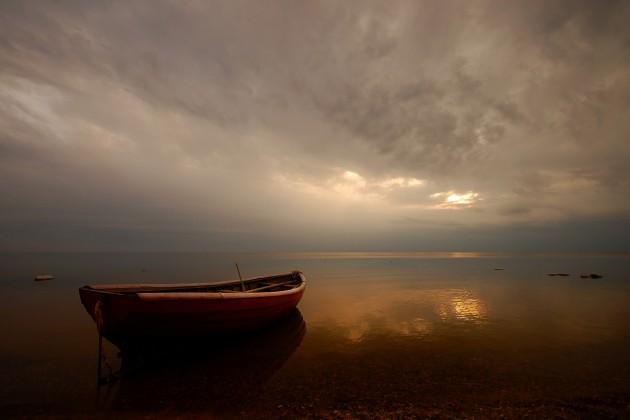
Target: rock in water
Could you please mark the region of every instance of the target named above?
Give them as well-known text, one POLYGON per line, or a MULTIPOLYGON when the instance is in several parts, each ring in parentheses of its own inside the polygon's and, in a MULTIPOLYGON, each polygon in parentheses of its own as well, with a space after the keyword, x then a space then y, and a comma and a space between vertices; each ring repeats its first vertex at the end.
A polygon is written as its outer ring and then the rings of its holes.
POLYGON ((592 274, 582 274, 581 273, 580 278, 587 279, 585 278, 597 279, 601 278, 604 276, 594 273, 590 273, 592 274))

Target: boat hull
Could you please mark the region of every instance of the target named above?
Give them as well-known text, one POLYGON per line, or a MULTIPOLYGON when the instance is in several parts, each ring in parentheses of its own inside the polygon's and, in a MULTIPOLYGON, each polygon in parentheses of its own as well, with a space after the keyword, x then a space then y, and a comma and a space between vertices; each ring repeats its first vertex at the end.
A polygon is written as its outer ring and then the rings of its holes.
POLYGON ((296 307, 304 292, 305 285, 303 281, 300 286, 290 290, 266 293, 218 293, 214 292, 144 293, 122 294, 84 287, 80 289, 81 302, 96 323, 100 333, 113 341, 123 341, 129 338, 161 337, 166 336, 181 337, 240 331, 257 328, 282 317, 289 313, 296 307))

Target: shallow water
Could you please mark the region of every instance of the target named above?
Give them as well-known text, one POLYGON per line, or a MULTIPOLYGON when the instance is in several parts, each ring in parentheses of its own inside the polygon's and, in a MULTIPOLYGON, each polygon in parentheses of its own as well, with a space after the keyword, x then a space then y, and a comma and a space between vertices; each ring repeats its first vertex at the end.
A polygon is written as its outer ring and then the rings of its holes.
POLYGON ((339 416, 513 416, 630 416, 630 255, 386 253, 200 254, 8 254, 0 255, 0 335, 0 412, 10 416, 69 415, 212 415, 220 417, 339 416), (257 333, 183 348, 167 344, 121 359, 115 346, 105 346, 110 371, 121 378, 107 385, 96 386, 97 338, 95 325, 80 304, 77 289, 87 283, 219 281, 236 277, 233 262, 237 260, 244 276, 255 276, 301 269, 307 276, 308 286, 298 311, 278 324, 257 333), (33 282, 34 274, 54 273, 55 281, 33 282), (579 273, 600 273, 603 279, 580 279, 579 273), (570 277, 548 277, 546 273, 567 272, 570 277))

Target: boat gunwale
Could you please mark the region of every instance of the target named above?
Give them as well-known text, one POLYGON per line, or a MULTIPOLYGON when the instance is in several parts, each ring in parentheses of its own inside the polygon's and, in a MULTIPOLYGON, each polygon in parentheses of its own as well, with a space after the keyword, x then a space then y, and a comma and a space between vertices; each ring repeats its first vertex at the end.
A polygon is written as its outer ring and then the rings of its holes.
POLYGON ((169 296, 196 295, 210 298, 210 295, 217 295, 216 298, 238 298, 260 296, 279 296, 292 293, 299 289, 304 289, 306 282, 304 274, 300 271, 293 271, 287 273, 253 278, 241 280, 233 280, 211 283, 166 283, 162 284, 158 283, 136 284, 111 284, 88 285, 83 286, 78 290, 93 293, 132 297, 133 296, 141 297, 144 300, 153 300, 145 298, 150 295, 156 296, 160 295, 163 300, 169 296), (246 284, 259 281, 272 280, 295 275, 296 273, 299 278, 299 282, 293 288, 279 291, 259 292, 246 292, 238 291, 230 292, 208 291, 204 292, 188 291, 152 291, 150 290, 172 289, 176 290, 190 288, 238 286, 242 283, 246 284), (224 295, 220 297, 218 295, 224 295))

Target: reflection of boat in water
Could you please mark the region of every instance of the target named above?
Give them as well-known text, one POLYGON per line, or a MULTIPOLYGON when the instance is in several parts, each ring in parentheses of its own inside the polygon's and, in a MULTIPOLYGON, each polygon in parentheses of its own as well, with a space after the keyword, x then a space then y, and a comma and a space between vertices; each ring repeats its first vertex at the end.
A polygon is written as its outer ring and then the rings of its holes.
POLYGON ((101 334, 115 343, 132 339, 154 336, 195 336, 211 333, 241 330, 255 328, 281 317, 294 309, 301 298, 305 288, 305 277, 301 272, 295 271, 287 274, 210 284, 162 284, 128 285, 102 285, 84 286, 79 289, 81 300, 86 309, 95 321, 101 334))
POLYGON ((252 398, 257 392, 286 362, 299 346, 306 332, 306 325, 299 310, 295 309, 286 316, 261 329, 245 334, 222 334, 204 339, 162 340, 157 338, 138 341, 123 350, 119 380, 101 390, 100 405, 116 410, 148 410, 172 414, 180 411, 201 410, 217 412, 235 409, 243 398, 252 398))

